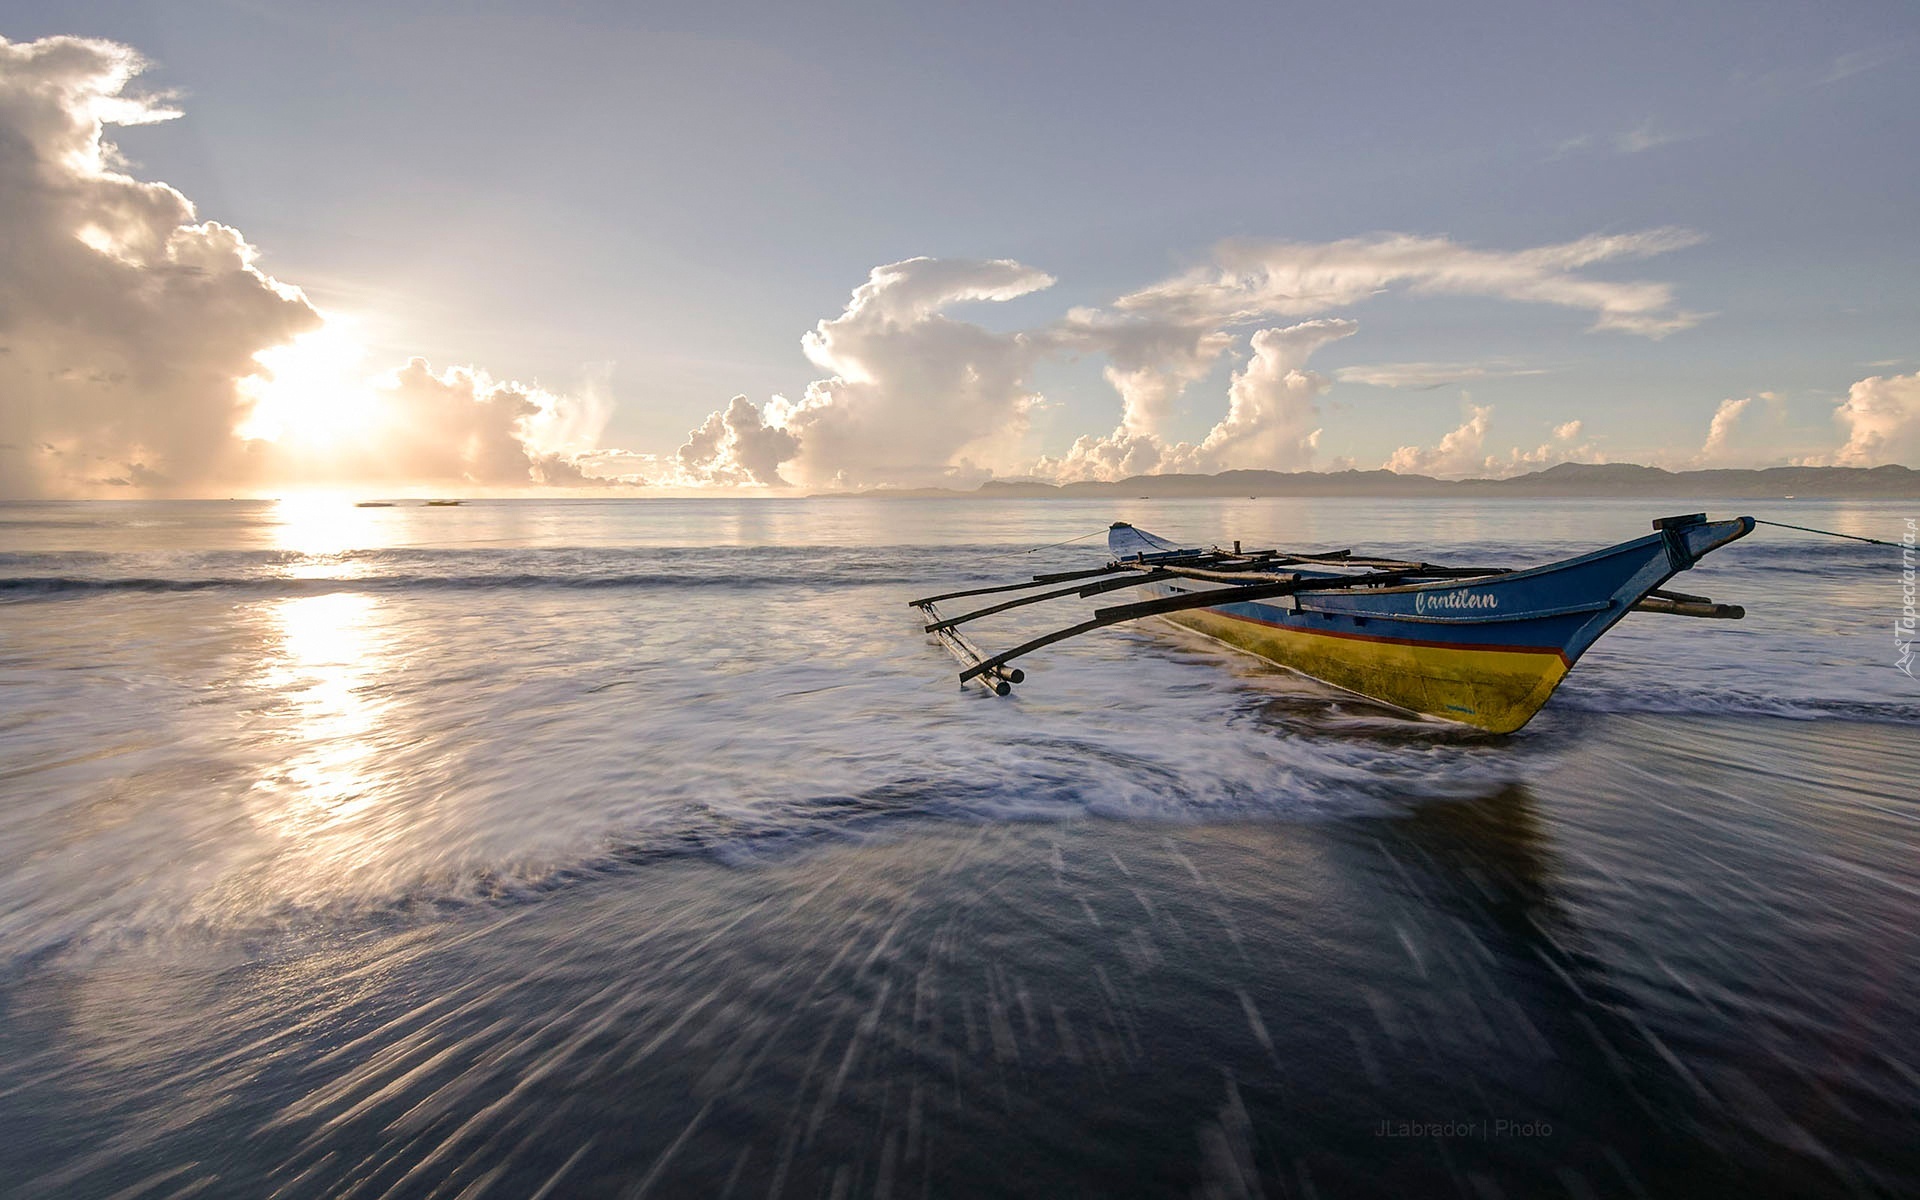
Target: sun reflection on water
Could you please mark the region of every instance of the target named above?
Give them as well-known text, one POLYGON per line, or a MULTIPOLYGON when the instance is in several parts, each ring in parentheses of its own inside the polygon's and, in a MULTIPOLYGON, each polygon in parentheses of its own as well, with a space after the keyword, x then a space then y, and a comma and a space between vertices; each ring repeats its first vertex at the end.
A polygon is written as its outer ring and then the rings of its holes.
POLYGON ((360 822, 378 802, 381 783, 376 765, 377 737, 387 703, 376 695, 385 658, 381 648, 381 602, 372 596, 355 592, 277 599, 268 612, 277 652, 264 666, 261 684, 284 708, 283 752, 254 787, 256 821, 283 836, 299 839, 360 822))
POLYGON ((276 521, 272 531, 276 548, 307 557, 308 561, 293 563, 284 568, 289 577, 302 578, 333 575, 345 566, 338 558, 348 551, 385 546, 392 541, 392 509, 358 507, 350 497, 337 493, 305 493, 280 497, 274 510, 276 521))

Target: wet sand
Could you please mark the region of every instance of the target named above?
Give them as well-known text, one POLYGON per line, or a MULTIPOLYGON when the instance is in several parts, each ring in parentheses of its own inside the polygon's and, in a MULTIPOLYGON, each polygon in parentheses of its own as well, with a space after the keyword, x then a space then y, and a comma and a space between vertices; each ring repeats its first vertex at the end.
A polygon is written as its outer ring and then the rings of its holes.
POLYGON ((1896 1195, 1919 1184, 1916 1056, 1915 809, 1858 768, 1911 753, 1911 731, 1898 726, 1594 715, 1580 746, 1551 779, 1383 815, 1196 823, 1098 819, 969 823, 869 811, 833 833, 678 854, 638 846, 539 885, 454 904, 427 900, 343 927, 320 919, 250 943, 184 931, 143 946, 49 956, 0 986, 0 1173, 20 1195, 650 1195, 815 1196, 1896 1195))

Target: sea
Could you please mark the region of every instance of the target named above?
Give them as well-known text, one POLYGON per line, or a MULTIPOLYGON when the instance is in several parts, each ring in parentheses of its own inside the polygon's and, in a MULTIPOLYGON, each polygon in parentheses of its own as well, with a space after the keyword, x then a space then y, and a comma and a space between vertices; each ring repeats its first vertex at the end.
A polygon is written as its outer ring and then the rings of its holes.
MULTIPOLYGON (((1920 699, 1897 627, 1914 588, 1899 549, 1763 526, 1670 585, 1747 609, 1741 622, 1634 614, 1598 643, 1531 725, 1506 737, 1396 715, 1155 620, 1106 630, 1036 652, 1012 697, 964 686, 910 598, 1101 564, 1107 523, 1122 519, 1174 540, 1526 566, 1628 539, 1701 504, 1655 496, 1625 500, 508 500, 364 508, 345 500, 0 504, 0 1194, 25 1197, 1457 1197, 1898 1196, 1920 1194, 1920 699)), ((1899 543, 1920 504, 1772 499, 1712 508, 1899 543)), ((1066 599, 968 626, 991 649, 1078 619, 1092 603, 1066 599)))

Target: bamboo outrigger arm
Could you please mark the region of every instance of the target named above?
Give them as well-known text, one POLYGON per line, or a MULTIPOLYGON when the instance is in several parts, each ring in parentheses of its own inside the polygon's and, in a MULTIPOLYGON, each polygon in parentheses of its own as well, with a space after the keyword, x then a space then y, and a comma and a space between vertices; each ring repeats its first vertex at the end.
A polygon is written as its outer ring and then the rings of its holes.
MULTIPOLYGON (((996 695, 1008 695, 1012 684, 1023 682, 1026 674, 1017 668, 1009 669, 999 662, 988 663, 983 652, 955 628, 962 623, 1026 605, 1073 595, 1084 597, 1172 577, 1171 571, 1139 561, 1113 561, 1099 568, 1034 575, 1030 581, 954 591, 909 601, 929 618, 924 631, 935 636, 963 667, 962 682, 974 680, 996 695), (1073 585, 1022 597, 950 618, 944 617, 935 605, 942 600, 1019 591, 1074 580, 1073 585), (1088 584, 1078 582, 1103 576, 1119 576, 1088 584)), ((1211 563, 1227 557, 1215 551, 1200 551, 1172 557, 1170 561, 1211 563)))
POLYGON ((1130 569, 1130 564, 1114 562, 1100 568, 1033 576, 1032 581, 951 592, 909 601, 910 606, 920 607, 940 601, 963 597, 1029 589, 1051 583, 1113 574, 1119 571, 1130 569))
MULTIPOLYGON (((1151 570, 1144 573, 1117 579, 1110 579, 1084 586, 1076 584, 1065 588, 1022 597, 949 618, 938 619, 924 628, 927 633, 936 633, 975 619, 1031 604, 1072 595, 1084 598, 1110 591, 1174 577, 1176 572, 1168 570, 1151 570)), ((925 611, 932 605, 930 601, 915 605, 925 611)))
POLYGON ((1359 584, 1380 584, 1405 579, 1407 571, 1389 571, 1368 575, 1349 576, 1336 579, 1291 579, 1183 594, 1096 610, 1092 618, 1079 624, 1055 631, 969 666, 959 675, 963 682, 1000 667, 1011 660, 1056 642, 1100 628, 1144 617, 1185 610, 1293 594, 1305 591, 1343 589, 1359 584))
MULTIPOLYGON (((1324 581, 1339 587, 1362 583, 1384 585, 1409 579, 1464 579, 1511 573, 1511 569, 1502 567, 1452 567, 1392 560, 1351 560, 1356 563, 1381 568, 1376 575, 1342 576, 1324 581)), ((1177 565, 1157 564, 1152 568, 1165 574, 1242 586, 1255 583, 1277 583, 1300 579, 1298 573, 1259 571, 1239 567, 1203 569, 1177 565)), ((1130 564, 1136 570, 1143 569, 1141 564, 1130 564)))

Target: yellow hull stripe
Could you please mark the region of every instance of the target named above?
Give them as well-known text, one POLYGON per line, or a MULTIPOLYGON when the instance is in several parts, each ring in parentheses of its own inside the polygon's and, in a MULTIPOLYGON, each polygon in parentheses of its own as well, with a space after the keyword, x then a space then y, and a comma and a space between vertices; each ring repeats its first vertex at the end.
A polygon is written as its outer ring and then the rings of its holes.
POLYGON ((1168 619, 1238 648, 1327 683, 1408 710, 1503 733, 1519 729, 1542 707, 1570 668, 1558 650, 1424 645, 1280 627, 1204 610, 1191 610, 1169 615, 1168 619))

